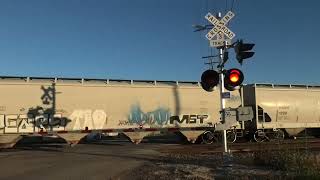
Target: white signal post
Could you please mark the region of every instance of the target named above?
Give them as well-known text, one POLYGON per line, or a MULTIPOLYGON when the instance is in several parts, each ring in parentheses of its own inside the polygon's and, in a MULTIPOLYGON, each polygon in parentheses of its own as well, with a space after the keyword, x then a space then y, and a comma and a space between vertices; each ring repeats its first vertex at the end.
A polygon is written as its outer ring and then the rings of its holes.
MULTIPOLYGON (((204 17, 215 26, 207 33, 206 37, 210 42, 210 46, 215 47, 217 47, 219 50, 220 63, 219 67, 220 79, 220 93, 221 115, 221 119, 225 124, 225 118, 223 114, 223 110, 225 109, 225 99, 224 95, 225 91, 224 86, 224 76, 223 71, 224 69, 223 64, 224 56, 224 52, 228 45, 232 44, 231 43, 231 39, 235 37, 235 35, 227 26, 226 28, 227 23, 236 15, 232 12, 228 11, 226 15, 222 18, 221 17, 221 13, 218 13, 218 18, 214 17, 211 13, 209 13, 204 17), (212 40, 214 36, 218 36, 216 40, 212 40), (225 36, 229 39, 225 39, 224 37, 225 36)), ((228 152, 227 143, 227 131, 223 129, 223 138, 224 152, 226 153, 228 152)))
MULTIPOLYGON (((220 95, 221 111, 221 118, 222 122, 226 123, 225 122, 225 118, 223 114, 222 116, 222 112, 225 108, 225 98, 223 96, 224 91, 225 93, 224 84, 224 74, 222 73, 223 69, 223 67, 221 67, 220 72, 220 95)), ((223 130, 223 140, 224 152, 226 153, 228 152, 227 143, 227 131, 225 130, 223 130)), ((221 48, 219 51, 220 55, 221 62, 222 62, 224 57, 223 56, 224 53, 222 52, 225 51, 221 48)))

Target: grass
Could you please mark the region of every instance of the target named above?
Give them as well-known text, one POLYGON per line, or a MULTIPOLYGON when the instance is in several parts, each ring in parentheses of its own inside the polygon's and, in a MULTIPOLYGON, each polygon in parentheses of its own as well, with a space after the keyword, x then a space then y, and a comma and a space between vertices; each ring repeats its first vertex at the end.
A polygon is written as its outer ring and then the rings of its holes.
POLYGON ((311 151, 307 149, 296 148, 292 148, 288 149, 280 145, 274 149, 270 150, 263 150, 256 152, 252 153, 253 159, 253 164, 260 166, 269 167, 275 170, 279 170, 286 173, 289 177, 301 178, 306 177, 309 179, 320 179, 320 152, 311 151))

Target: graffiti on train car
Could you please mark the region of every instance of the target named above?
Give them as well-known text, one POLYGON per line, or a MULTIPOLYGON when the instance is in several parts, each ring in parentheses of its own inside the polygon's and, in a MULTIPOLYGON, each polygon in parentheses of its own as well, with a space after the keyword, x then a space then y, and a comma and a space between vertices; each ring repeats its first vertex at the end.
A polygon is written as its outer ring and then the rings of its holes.
POLYGON ((42 130, 49 130, 50 127, 51 129, 52 130, 63 130, 66 125, 70 120, 66 119, 68 118, 63 118, 61 114, 53 114, 55 115, 46 114, 38 115, 34 116, 33 114, 12 114, 8 115, 0 115, 0 121, 4 123, 0 124, 0 129, 3 128, 5 133, 29 133, 36 132, 42 130))
POLYGON ((198 123, 203 124, 204 122, 204 120, 208 119, 209 116, 207 115, 201 115, 194 114, 190 115, 186 115, 176 116, 171 116, 170 119, 170 124, 174 124, 174 122, 179 122, 177 123, 182 124, 184 121, 187 124, 194 124, 198 123))
POLYGON ((52 130, 53 131, 65 130, 66 127, 72 130, 80 130, 86 127, 90 129, 102 129, 107 123, 108 118, 104 110, 95 110, 85 109, 83 110, 74 110, 69 117, 63 117, 62 114, 20 114, 0 115, 0 129, 4 129, 4 133, 28 133, 37 132, 41 130, 46 131, 52 130))
POLYGON ((84 129, 82 128, 87 127, 90 129, 101 129, 107 124, 108 120, 108 119, 107 115, 105 111, 101 109, 91 110, 93 109, 84 109, 82 110, 74 110, 72 114, 68 118, 72 120, 73 126, 72 124, 72 129, 84 129))
POLYGON ((136 105, 132 105, 131 108, 130 112, 128 116, 128 122, 121 122, 121 124, 130 125, 136 124, 143 125, 147 124, 150 125, 163 125, 167 124, 169 118, 171 113, 170 112, 168 108, 160 107, 152 111, 148 112, 143 112, 139 104, 134 104, 136 105))

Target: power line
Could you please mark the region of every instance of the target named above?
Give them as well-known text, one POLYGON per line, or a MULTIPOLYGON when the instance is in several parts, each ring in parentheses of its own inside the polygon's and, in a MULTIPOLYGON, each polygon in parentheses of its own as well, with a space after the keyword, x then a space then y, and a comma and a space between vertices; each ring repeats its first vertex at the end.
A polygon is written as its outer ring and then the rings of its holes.
POLYGON ((228 9, 228 0, 225 0, 226 4, 225 2, 225 9, 224 13, 226 14, 228 9))
POLYGON ((232 1, 231 12, 233 9, 235 0, 232 1))

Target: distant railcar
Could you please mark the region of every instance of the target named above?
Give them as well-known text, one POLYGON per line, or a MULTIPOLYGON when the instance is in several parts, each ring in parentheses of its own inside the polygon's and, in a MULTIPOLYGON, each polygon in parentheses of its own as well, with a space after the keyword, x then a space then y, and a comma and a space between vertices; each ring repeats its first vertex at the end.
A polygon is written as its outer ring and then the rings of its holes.
MULTIPOLYGON (((23 135, 30 135, 54 133, 71 143, 76 143, 82 138, 90 133, 105 133, 118 132, 123 133, 129 137, 134 143, 139 143, 144 137, 151 133, 162 131, 179 131, 186 136, 189 141, 194 142, 203 132, 214 129, 215 125, 220 123, 220 109, 219 90, 209 93, 203 90, 198 82, 152 81, 115 80, 101 79, 79 79, 57 78, 17 77, 0 77, 0 142, 2 145, 11 146, 23 135)), ((230 98, 226 100, 226 107, 231 107, 236 108, 241 106, 242 100, 239 91, 233 91, 230 98)))
POLYGON ((250 131, 256 141, 264 141, 270 139, 270 138, 283 139, 285 135, 292 136, 297 136, 302 131, 307 129, 312 135, 319 136, 320 120, 320 86, 294 85, 285 85, 263 84, 253 84, 251 85, 247 85, 243 87, 243 98, 244 106, 252 106, 255 112, 255 117, 253 121, 246 123, 246 130, 250 131))

